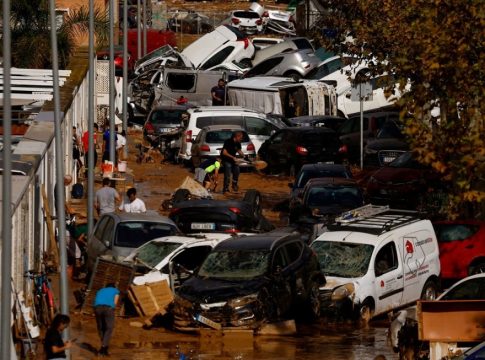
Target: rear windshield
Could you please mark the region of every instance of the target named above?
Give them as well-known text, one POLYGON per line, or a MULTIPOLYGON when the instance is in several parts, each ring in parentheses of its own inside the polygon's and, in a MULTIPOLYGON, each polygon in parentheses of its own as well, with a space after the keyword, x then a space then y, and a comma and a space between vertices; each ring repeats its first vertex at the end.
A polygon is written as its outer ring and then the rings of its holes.
POLYGON ((173 110, 158 110, 153 112, 150 119, 150 122, 154 124, 179 124, 181 115, 185 110, 179 109, 173 110))
POLYGON ((350 178, 349 173, 343 167, 339 170, 312 170, 302 171, 299 176, 296 182, 296 187, 303 188, 309 180, 314 178, 329 177, 335 177, 350 178))
POLYGON ((196 123, 196 127, 200 129, 211 125, 236 125, 243 126, 244 121, 242 116, 209 116, 207 117, 201 117, 197 118, 196 123))
POLYGON ((234 17, 251 19, 256 18, 256 19, 260 17, 258 13, 250 11, 237 11, 233 13, 233 15, 234 17))
POLYGON ((303 38, 301 39, 296 39, 292 40, 300 51, 301 50, 309 49, 313 50, 313 47, 309 41, 309 40, 303 38))
POLYGON ((115 246, 133 248, 137 248, 149 241, 155 238, 160 237, 168 236, 176 234, 176 229, 173 225, 158 222, 136 221, 132 221, 128 222, 124 222, 119 224, 117 228, 117 232, 115 240, 115 246))
MULTIPOLYGON (((211 131, 207 133, 206 138, 206 142, 209 143, 223 143, 232 136, 233 131, 231 130, 222 130, 218 131, 211 131)), ((242 142, 248 142, 250 141, 248 136, 246 132, 243 132, 243 137, 242 142)))
POLYGON ((362 204, 362 197, 358 188, 349 186, 333 186, 329 187, 315 187, 310 189, 307 196, 307 205, 311 207, 320 207, 329 206, 333 204, 337 204, 347 208, 356 208, 362 204))
POLYGON ((321 144, 326 146, 330 145, 335 146, 338 142, 338 138, 334 133, 310 132, 305 132, 300 134, 298 142, 303 145, 312 145, 321 144))

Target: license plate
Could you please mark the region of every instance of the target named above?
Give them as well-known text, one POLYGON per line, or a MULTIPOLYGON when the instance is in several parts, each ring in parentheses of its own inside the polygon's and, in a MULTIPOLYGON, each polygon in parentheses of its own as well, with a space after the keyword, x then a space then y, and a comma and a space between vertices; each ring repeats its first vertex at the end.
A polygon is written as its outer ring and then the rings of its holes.
POLYGON ((213 321, 199 314, 198 313, 195 317, 196 320, 208 326, 217 330, 219 330, 222 328, 221 324, 213 321))
POLYGON ((163 133, 169 132, 173 130, 172 128, 160 128, 160 132, 163 133))
POLYGON ((392 162, 395 158, 396 157, 387 156, 383 158, 384 163, 388 163, 392 162))
POLYGON ((191 225, 191 229, 196 230, 215 230, 215 223, 192 223, 191 225))

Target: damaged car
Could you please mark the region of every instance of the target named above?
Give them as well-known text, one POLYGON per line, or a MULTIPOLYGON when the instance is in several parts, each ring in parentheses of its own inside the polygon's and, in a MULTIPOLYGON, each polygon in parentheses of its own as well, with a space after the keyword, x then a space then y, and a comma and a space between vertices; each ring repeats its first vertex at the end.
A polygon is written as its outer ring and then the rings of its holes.
POLYGON ((319 287, 325 284, 325 278, 321 272, 315 253, 294 234, 276 232, 225 240, 218 244, 206 258, 195 275, 186 281, 177 291, 171 311, 174 319, 174 328, 183 331, 192 331, 208 326, 215 328, 234 327, 249 329, 258 329, 262 324, 294 316, 293 310, 298 309, 312 317, 318 317, 320 312, 319 287))

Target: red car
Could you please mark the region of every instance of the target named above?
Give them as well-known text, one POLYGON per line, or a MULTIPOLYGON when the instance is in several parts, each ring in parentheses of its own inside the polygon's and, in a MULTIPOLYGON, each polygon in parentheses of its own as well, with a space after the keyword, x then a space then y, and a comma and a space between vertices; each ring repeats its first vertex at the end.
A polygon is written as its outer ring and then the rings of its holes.
POLYGON ((439 245, 441 268, 441 277, 445 280, 452 280, 461 279, 473 274, 481 273, 485 273, 485 221, 473 220, 457 220, 453 221, 438 221, 433 223, 439 245))

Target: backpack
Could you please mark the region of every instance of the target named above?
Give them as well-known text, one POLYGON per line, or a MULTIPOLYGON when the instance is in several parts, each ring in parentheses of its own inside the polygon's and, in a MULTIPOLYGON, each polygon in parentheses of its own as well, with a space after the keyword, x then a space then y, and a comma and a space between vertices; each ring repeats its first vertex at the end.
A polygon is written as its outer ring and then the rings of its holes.
POLYGON ((73 185, 71 192, 72 197, 76 199, 79 199, 83 198, 84 192, 84 188, 82 184, 81 183, 77 183, 73 185))

